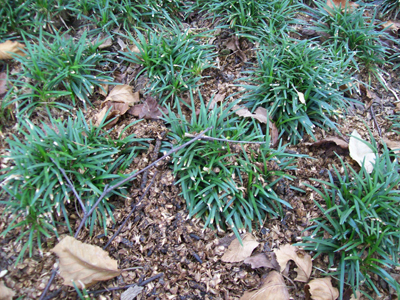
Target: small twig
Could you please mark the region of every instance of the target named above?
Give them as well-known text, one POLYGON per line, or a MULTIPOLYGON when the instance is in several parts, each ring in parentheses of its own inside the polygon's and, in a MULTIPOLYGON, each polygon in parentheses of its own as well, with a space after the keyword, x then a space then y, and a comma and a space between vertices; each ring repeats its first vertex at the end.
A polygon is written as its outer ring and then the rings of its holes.
MULTIPOLYGON (((254 144, 264 144, 267 142, 260 142, 242 141, 230 140, 228 139, 216 138, 205 136, 204 136, 199 139, 210 141, 218 141, 234 143, 254 144)), ((187 133, 185 133, 185 137, 191 137, 191 138, 195 137, 195 135, 187 133)))
POLYGON ((117 290, 126 289, 130 287, 137 286, 143 286, 163 276, 164 274, 165 273, 160 273, 146 280, 136 284, 132 284, 121 287, 113 287, 111 288, 94 291, 88 291, 89 295, 90 294, 96 295, 104 292, 114 291, 117 290))
MULTIPOLYGON (((120 182, 112 186, 108 187, 108 184, 105 185, 103 192, 96 202, 90 210, 90 211, 85 214, 74 236, 76 239, 79 234, 83 226, 87 219, 94 211, 98 205, 105 196, 107 194, 111 191, 115 189, 134 178, 139 174, 149 169, 173 153, 189 145, 202 137, 205 133, 213 128, 212 126, 203 131, 198 135, 191 140, 178 147, 174 148, 169 151, 163 156, 148 166, 137 172, 128 177, 120 182)), ((39 300, 43 300, 59 268, 53 270, 52 276, 46 286, 44 291, 39 299, 39 300)))
MULTIPOLYGON (((388 82, 387 84, 383 77, 379 72, 378 74, 381 79, 385 84, 387 88, 390 92, 392 92, 395 97, 398 103, 400 100, 395 91, 390 87, 389 86, 388 82)), ((388 73, 389 77, 391 76, 388 73)), ((390 81, 390 78, 389 79, 390 81)))
POLYGON ((373 109, 373 105, 371 105, 370 110, 372 116, 376 127, 378 131, 379 136, 382 137, 382 134, 381 129, 378 123, 373 109))
POLYGON ((82 209, 84 213, 84 215, 86 214, 86 210, 84 205, 80 197, 74 187, 74 186, 67 175, 66 174, 65 170, 57 165, 53 158, 50 157, 51 161, 56 165, 61 172, 68 183, 69 187, 71 188, 75 196, 80 204, 82 209))
MULTIPOLYGON (((164 131, 161 135, 161 139, 157 139, 155 147, 151 156, 151 162, 154 162, 157 158, 161 145, 162 139, 164 138, 165 134, 165 132, 164 131)), ((146 170, 143 175, 142 180, 141 189, 143 190, 145 187, 147 183, 147 179, 149 171, 150 170, 146 170)))
POLYGON ((148 192, 153 184, 157 175, 158 171, 156 171, 151 182, 150 183, 147 188, 141 196, 138 202, 138 203, 135 204, 128 215, 118 229, 114 234, 103 248, 104 251, 111 243, 115 238, 121 231, 124 227, 133 213, 136 209, 141 203, 141 202, 148 192))

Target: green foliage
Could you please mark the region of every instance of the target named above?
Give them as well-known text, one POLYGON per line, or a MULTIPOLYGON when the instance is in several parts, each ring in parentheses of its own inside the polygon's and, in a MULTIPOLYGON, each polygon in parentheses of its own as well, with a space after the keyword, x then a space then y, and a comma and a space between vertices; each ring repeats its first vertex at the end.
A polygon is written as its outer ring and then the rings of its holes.
POLYGON ((47 105, 54 105, 67 110, 71 107, 58 99, 61 98, 72 99, 73 105, 76 105, 76 98, 83 101, 84 105, 90 104, 89 96, 93 93, 95 86, 99 86, 106 81, 112 81, 111 77, 104 75, 104 71, 99 69, 99 65, 111 60, 105 58, 106 52, 101 52, 96 49, 102 42, 98 41, 93 45, 86 40, 86 33, 83 34, 79 40, 75 40, 66 34, 60 35, 59 34, 53 35, 41 32, 38 38, 29 36, 32 40, 28 42, 25 38, 25 56, 16 56, 16 60, 21 63, 21 70, 16 74, 17 78, 13 80, 14 89, 9 95, 8 101, 3 102, 4 107, 14 102, 18 102, 21 114, 26 112, 30 113, 34 107, 42 104, 47 105))
POLYGON ((206 34, 195 34, 175 26, 174 29, 165 29, 161 32, 147 31, 146 36, 137 31, 138 42, 133 36, 126 37, 136 45, 140 52, 139 54, 131 51, 125 52, 120 52, 124 61, 143 65, 142 71, 137 75, 136 79, 144 72, 149 79, 149 83, 150 87, 148 92, 159 98, 162 103, 169 99, 179 102, 179 97, 183 92, 196 89, 199 85, 198 83, 201 78, 202 72, 207 68, 212 67, 211 62, 214 57, 212 50, 213 46, 201 43, 201 39, 205 38, 206 34))
POLYGON ((400 12, 400 2, 397 0, 383 0, 380 5, 379 8, 382 14, 386 16, 386 17, 390 17, 394 19, 396 19, 400 12))
MULTIPOLYGON (((101 194, 106 184, 112 184, 116 183, 129 175, 124 172, 142 147, 137 143, 143 141, 132 136, 112 140, 103 129, 104 123, 97 127, 86 123, 82 112, 79 112, 75 121, 71 118, 63 122, 51 119, 51 124, 43 123, 37 127, 28 120, 21 125, 20 134, 25 138, 21 140, 16 136, 7 140, 10 147, 8 159, 12 161, 12 166, 4 170, 6 174, 1 177, 3 189, 10 195, 10 199, 2 202, 16 216, 2 235, 15 228, 20 228, 20 235, 15 242, 27 237, 27 241, 19 255, 18 260, 22 258, 24 253, 28 247, 31 255, 35 239, 40 249, 42 236, 50 237, 53 232, 57 234, 57 226, 62 215, 71 233, 67 205, 71 200, 72 190, 65 180, 60 168, 64 169, 70 179, 88 212, 101 194)), ((123 188, 110 192, 100 204, 87 222, 91 234, 95 224, 100 224, 106 231, 106 219, 109 215, 113 219, 111 211, 113 207, 107 200, 113 195, 123 196, 126 192, 124 185, 123 188)), ((76 201, 75 208, 80 205, 76 201)))
POLYGON ((314 179, 320 187, 307 185, 318 193, 322 201, 313 200, 324 216, 314 220, 315 224, 306 230, 312 230, 312 235, 302 239, 308 243, 300 244, 305 250, 314 251, 318 255, 325 253, 329 255, 331 264, 337 266, 337 271, 331 274, 339 276, 341 296, 341 300, 345 283, 350 285, 354 291, 360 290, 362 284, 373 289, 379 296, 379 291, 372 281, 372 272, 392 286, 400 292, 399 286, 386 269, 398 266, 398 262, 400 247, 400 191, 398 187, 400 180, 398 161, 390 153, 385 144, 382 156, 377 154, 376 143, 371 136, 373 143, 368 145, 377 155, 373 171, 370 175, 363 166, 359 172, 342 162, 345 174, 341 174, 334 166, 335 171, 329 174, 330 182, 314 179))
POLYGON ((193 9, 200 9, 200 11, 213 14, 214 18, 218 17, 222 18, 222 22, 229 25, 229 27, 239 32, 254 32, 254 30, 263 32, 268 31, 269 34, 278 32, 287 27, 288 24, 296 23, 295 18, 295 14, 299 7, 298 3, 293 3, 293 0, 263 0, 259 1, 255 0, 231 0, 217 1, 197 0, 195 6, 194 4, 193 9))
POLYGON ((258 65, 251 71, 248 80, 252 85, 244 85, 246 95, 242 97, 243 103, 253 111, 259 106, 265 107, 276 124, 279 130, 285 132, 292 143, 297 143, 307 133, 313 137, 313 127, 318 126, 322 128, 336 128, 335 123, 329 118, 336 115, 339 109, 345 110, 348 105, 348 100, 343 94, 339 87, 348 84, 351 78, 348 69, 349 61, 339 56, 340 53, 336 53, 329 49, 323 49, 319 46, 306 40, 298 41, 283 38, 281 45, 275 45, 261 48, 257 53, 258 65), (305 103, 301 101, 299 92, 303 94, 305 103))
POLYGON ((387 48, 381 39, 394 40, 389 34, 381 30, 381 23, 376 21, 376 15, 377 11, 375 10, 372 16, 365 15, 363 6, 355 9, 347 7, 344 9, 339 7, 331 8, 326 5, 325 2, 316 2, 317 8, 311 10, 316 20, 313 28, 318 32, 323 32, 328 38, 323 44, 334 48, 336 53, 343 49, 349 53, 354 53, 355 58, 352 63, 356 69, 360 71, 360 66, 364 67, 379 79, 378 73, 380 69, 379 65, 383 65, 387 61, 388 55, 387 48))
MULTIPOLYGON (((293 164, 295 155, 284 153, 285 146, 278 146, 277 150, 270 148, 269 134, 263 135, 255 123, 250 123, 246 121, 239 121, 232 110, 235 103, 214 108, 210 112, 204 104, 200 94, 201 108, 197 116, 194 108, 189 122, 180 111, 177 115, 170 110, 168 115, 165 119, 171 126, 170 136, 174 142, 175 147, 187 142, 186 133, 196 134, 213 125, 215 127, 205 134, 210 137, 249 142, 264 142, 260 144, 251 144, 198 140, 187 147, 178 151, 172 155, 173 170, 179 179, 176 183, 182 186, 182 196, 186 201, 189 212, 189 217, 202 217, 205 221, 205 226, 215 226, 219 229, 228 227, 234 231, 236 235, 240 240, 239 229, 245 228, 251 231, 253 220, 262 224, 266 216, 283 216, 283 206, 291 208, 289 203, 279 198, 273 188, 279 182, 293 177, 286 172, 296 168, 293 164)), ((192 106, 194 102, 192 97, 192 106)))

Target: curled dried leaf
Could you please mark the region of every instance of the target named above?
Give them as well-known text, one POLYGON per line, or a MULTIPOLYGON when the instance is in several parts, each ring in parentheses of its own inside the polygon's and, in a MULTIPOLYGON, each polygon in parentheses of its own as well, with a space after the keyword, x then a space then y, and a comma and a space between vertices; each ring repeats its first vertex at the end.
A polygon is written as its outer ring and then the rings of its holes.
POLYGON ((245 259, 243 263, 250 264, 253 270, 254 269, 263 267, 268 268, 279 270, 279 265, 276 260, 274 253, 272 253, 271 258, 267 258, 267 256, 263 253, 259 253, 257 254, 252 256, 245 259))
POLYGON ((309 288, 309 292, 311 295, 311 299, 316 300, 335 300, 339 297, 339 293, 338 289, 332 286, 331 279, 330 277, 327 277, 323 278, 319 278, 312 280, 308 283, 309 288))
POLYGON ((224 255, 222 256, 221 260, 224 262, 238 262, 242 261, 250 256, 255 248, 259 245, 255 238, 252 234, 248 233, 242 239, 242 246, 237 238, 231 242, 231 243, 224 255))
POLYGON ((15 294, 15 292, 9 288, 5 286, 3 281, 1 281, 0 284, 0 300, 12 300, 15 294))
POLYGON ((280 249, 275 249, 274 251, 282 272, 285 268, 289 260, 293 260, 296 264, 298 268, 294 268, 297 273, 296 281, 304 282, 308 282, 312 269, 312 263, 311 256, 306 253, 302 250, 290 244, 285 245, 280 247, 280 249))
POLYGON ((17 54, 23 56, 25 56, 25 53, 22 51, 25 46, 25 45, 15 41, 7 40, 6 42, 2 43, 0 43, 0 59, 6 60, 7 59, 11 59, 13 58, 13 54, 17 54))
POLYGON ((103 250, 99 247, 83 243, 70 236, 67 236, 54 247, 52 251, 59 257, 60 263, 60 274, 64 280, 64 285, 73 286, 73 281, 79 287, 88 287, 99 281, 107 280, 119 275, 121 273, 118 269, 118 265, 116 260, 110 258, 107 252, 103 250))
POLYGON ((362 166, 364 161, 364 166, 368 173, 371 173, 373 170, 373 162, 374 164, 376 158, 376 154, 374 152, 361 138, 361 137, 356 130, 354 130, 350 138, 349 145, 349 151, 350 157, 356 161, 360 166, 362 166))
POLYGON ((289 300, 289 293, 283 278, 281 274, 276 271, 271 271, 265 279, 264 279, 262 287, 258 290, 249 292, 247 290, 244 294, 239 300, 289 300))

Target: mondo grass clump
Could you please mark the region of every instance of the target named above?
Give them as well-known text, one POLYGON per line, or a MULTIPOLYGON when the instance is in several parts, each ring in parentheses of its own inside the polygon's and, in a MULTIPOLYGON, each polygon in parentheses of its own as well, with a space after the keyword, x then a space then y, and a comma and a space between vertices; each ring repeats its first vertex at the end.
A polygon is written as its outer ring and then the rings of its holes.
POLYGON ((324 49, 317 44, 304 40, 300 41, 288 39, 283 39, 281 44, 270 46, 264 46, 257 52, 258 64, 249 72, 249 77, 245 79, 251 84, 244 86, 244 94, 241 99, 243 103, 253 111, 260 106, 266 109, 280 131, 287 136, 291 143, 297 144, 302 139, 304 134, 308 134, 315 139, 313 133, 315 125, 324 129, 331 128, 336 129, 336 124, 331 118, 346 111, 350 100, 344 96, 344 90, 348 89, 351 81, 351 74, 348 67, 351 60, 342 57, 330 49, 324 49))
POLYGON ((162 103, 169 99, 176 103, 182 102, 180 96, 185 92, 196 89, 199 85, 203 70, 213 66, 212 61, 216 55, 213 51, 213 46, 206 43, 207 33, 196 34, 182 29, 175 25, 172 29, 165 29, 161 31, 147 31, 145 35, 137 31, 137 42, 132 35, 126 36, 138 49, 136 53, 130 49, 126 52, 120 52, 123 60, 130 63, 140 64, 144 68, 138 73, 137 78, 144 73, 149 80, 149 86, 146 92, 158 97, 162 103))
MULTIPOLYGON (((25 241, 17 261, 21 260, 28 247, 31 256, 35 240, 40 250, 43 237, 51 237, 55 232, 57 236, 57 225, 66 225, 72 234, 72 230, 69 219, 70 209, 79 215, 84 215, 80 206, 61 170, 63 169, 70 180, 88 212, 104 190, 105 186, 114 184, 129 176, 127 169, 138 152, 145 149, 144 141, 131 135, 113 140, 103 128, 103 123, 96 127, 86 122, 80 111, 75 119, 70 118, 64 122, 52 119, 50 124, 43 123, 38 127, 28 120, 22 122, 20 130, 21 139, 14 135, 12 139, 7 139, 9 155, 5 158, 11 162, 11 166, 4 170, 5 174, 1 176, 1 185, 4 191, 10 196, 9 200, 1 201, 14 216, 8 227, 2 234, 6 234, 17 227, 21 233, 15 242, 25 241)), ((114 195, 124 196, 127 192, 127 184, 109 193, 99 204, 96 210, 88 219, 85 225, 89 227, 91 235, 96 224, 107 230, 107 219, 114 220, 112 213, 113 205, 107 200, 114 195)))
POLYGON ((363 165, 358 173, 349 165, 342 162, 343 174, 335 167, 329 175, 330 181, 324 181, 315 179, 316 185, 306 185, 315 190, 322 200, 313 200, 324 216, 314 220, 315 225, 306 229, 312 234, 302 239, 307 243, 299 244, 306 250, 313 251, 316 257, 322 254, 328 254, 331 266, 338 270, 329 274, 337 277, 340 285, 340 300, 348 286, 355 292, 360 290, 367 298, 372 299, 360 286, 365 286, 373 290, 379 295, 379 290, 375 284, 376 280, 375 276, 385 281, 397 291, 399 297, 400 291, 399 285, 390 274, 393 269, 399 266, 400 236, 400 193, 399 186, 400 180, 398 159, 384 146, 383 153, 379 156, 376 144, 371 134, 372 143, 367 145, 376 153, 376 159, 372 173, 368 173, 363 165))
POLYGON ((110 83, 113 79, 99 67, 112 61, 106 57, 107 52, 97 50, 102 41, 98 40, 93 44, 86 39, 86 32, 77 40, 65 34, 60 35, 57 33, 53 35, 40 31, 39 37, 29 36, 29 41, 25 40, 24 56, 17 55, 13 57, 22 64, 20 71, 15 74, 15 78, 11 80, 14 88, 8 94, 7 101, 3 101, 3 108, 16 101, 19 114, 30 114, 34 108, 41 105, 58 107, 65 110, 69 110, 79 102, 83 102, 84 106, 91 105, 89 97, 93 94, 96 85, 101 88, 101 84, 110 83))
POLYGON ((372 15, 365 14, 365 8, 361 6, 357 8, 351 6, 347 3, 345 8, 336 6, 331 7, 320 1, 315 1, 317 8, 311 9, 311 14, 315 19, 313 29, 324 34, 327 38, 323 43, 324 46, 334 48, 336 52, 341 52, 344 54, 354 54, 354 58, 352 61, 352 66, 359 71, 364 68, 374 75, 381 81, 379 74, 382 66, 386 63, 390 54, 383 40, 396 42, 388 33, 382 30, 382 23, 376 19, 377 9, 374 10, 372 15))
POLYGON ((220 230, 231 229, 240 240, 240 231, 246 229, 251 231, 253 223, 263 224, 266 217, 282 217, 285 209, 291 208, 290 204, 279 197, 273 188, 278 184, 294 177, 289 172, 296 169, 294 163, 296 155, 285 153, 285 147, 280 145, 275 149, 270 148, 270 139, 268 133, 264 136, 255 122, 242 121, 238 119, 232 111, 235 103, 215 107, 211 110, 203 104, 200 94, 201 106, 197 116, 194 107, 190 120, 186 120, 185 116, 180 112, 176 114, 169 110, 169 115, 164 118, 171 127, 170 135, 171 141, 169 147, 183 144, 190 138, 187 134, 197 134, 210 126, 214 126, 206 135, 212 138, 217 138, 223 140, 199 140, 172 155, 173 171, 177 178, 177 182, 182 188, 182 196, 186 201, 189 217, 199 217, 205 221, 205 226, 210 226, 220 230))
POLYGON ((380 5, 379 7, 382 14, 383 15, 386 17, 392 18, 395 19, 397 18, 400 12, 400 2, 397 0, 383 0, 380 5))

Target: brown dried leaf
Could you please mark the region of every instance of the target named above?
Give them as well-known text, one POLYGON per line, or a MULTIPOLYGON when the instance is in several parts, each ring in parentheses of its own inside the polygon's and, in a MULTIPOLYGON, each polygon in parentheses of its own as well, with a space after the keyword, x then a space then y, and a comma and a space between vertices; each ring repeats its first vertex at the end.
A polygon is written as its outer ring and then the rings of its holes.
POLYGON ((155 98, 148 96, 143 104, 136 105, 129 109, 127 113, 131 114, 140 118, 151 119, 158 119, 162 116, 162 112, 166 113, 168 109, 159 106, 159 105, 155 98))
POLYGON ((339 296, 339 294, 338 289, 332 286, 331 279, 330 277, 327 277, 323 278, 319 278, 312 280, 308 283, 309 289, 309 291, 311 295, 311 299, 316 300, 336 300, 339 296))
MULTIPOLYGON (((255 111, 256 112, 252 113, 246 108, 235 105, 232 109, 233 109, 238 116, 245 117, 249 117, 257 119, 258 121, 262 123, 267 124, 268 117, 268 113, 266 109, 262 107, 258 107, 255 111)), ((271 138, 272 146, 276 146, 278 141, 279 133, 275 123, 274 124, 270 118, 269 123, 269 125, 271 138)))
MULTIPOLYGON (((126 103, 130 106, 134 106, 132 105, 140 101, 139 96, 139 92, 137 92, 133 93, 132 88, 131 86, 127 85, 118 85, 113 88, 104 102, 110 101, 117 102, 126 103)), ((103 102, 102 107, 105 106, 103 102)))
POLYGON ((266 255, 264 253, 260 253, 255 255, 254 255, 245 259, 243 263, 250 264, 251 264, 252 269, 254 269, 264 267, 279 270, 279 265, 276 260, 274 253, 272 253, 271 258, 272 259, 268 259, 266 255))
POLYGON ((305 145, 310 146, 308 145, 317 147, 322 146, 326 146, 326 144, 333 143, 334 143, 338 146, 343 149, 348 149, 348 145, 349 146, 347 142, 339 138, 331 136, 332 137, 326 137, 325 139, 312 143, 308 143, 305 145))
POLYGON ((9 288, 5 286, 3 281, 1 281, 0 284, 0 300, 12 300, 15 294, 15 292, 9 288))
POLYGON ((294 280, 302 282, 307 282, 310 276, 312 269, 312 263, 311 256, 307 254, 302 250, 296 247, 289 244, 280 247, 280 249, 275 249, 274 251, 281 269, 281 271, 285 269, 287 264, 289 260, 293 260, 296 264, 298 268, 294 268, 297 273, 297 277, 294 280))
POLYGON ((361 137, 356 130, 354 130, 351 135, 349 142, 349 151, 350 157, 356 161, 361 167, 363 163, 363 161, 365 161, 364 165, 368 173, 371 173, 373 170, 373 163, 375 162, 376 156, 372 149, 370 148, 363 142, 362 141, 361 137))
POLYGON ((346 7, 347 7, 347 8, 349 12, 353 12, 359 5, 359 4, 349 1, 345 0, 327 0, 326 4, 331 8, 334 8, 334 6, 342 8, 343 12, 346 7), (346 2, 347 2, 347 6, 346 6, 346 2))
POLYGON ((283 278, 281 274, 276 271, 271 271, 265 279, 264 279, 262 287, 258 290, 250 292, 246 291, 240 300, 289 300, 289 293, 283 278))
POLYGON ((394 141, 390 140, 385 137, 384 136, 383 140, 389 149, 390 148, 392 151, 393 149, 395 153, 400 154, 400 141, 394 141))
POLYGON ((248 233, 242 238, 242 242, 243 246, 242 246, 237 238, 234 240, 232 242, 225 253, 222 257, 221 260, 224 262, 238 262, 242 261, 250 256, 253 251, 259 244, 253 235, 249 233, 248 233))
POLYGON ((17 54, 23 56, 25 56, 25 54, 22 50, 25 46, 25 45, 15 41, 7 40, 6 42, 2 43, 0 43, 0 59, 4 59, 4 60, 13 58, 13 54, 17 54))
POLYGON ((243 62, 247 62, 247 58, 243 51, 240 48, 239 40, 237 36, 235 35, 234 35, 226 42, 225 46, 229 49, 235 52, 243 62))
POLYGON ((107 280, 119 275, 121 272, 118 268, 117 261, 109 257, 108 253, 99 247, 83 243, 70 236, 67 236, 54 247, 52 251, 59 257, 60 263, 60 273, 64 280, 64 285, 73 286, 72 282, 74 282, 81 287, 88 287, 99 281, 107 280))

